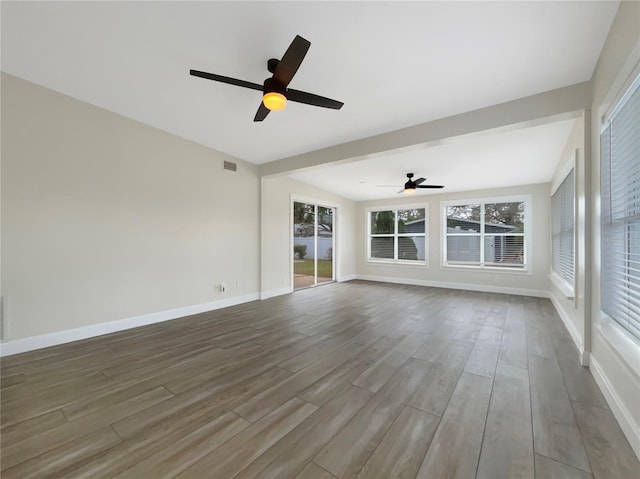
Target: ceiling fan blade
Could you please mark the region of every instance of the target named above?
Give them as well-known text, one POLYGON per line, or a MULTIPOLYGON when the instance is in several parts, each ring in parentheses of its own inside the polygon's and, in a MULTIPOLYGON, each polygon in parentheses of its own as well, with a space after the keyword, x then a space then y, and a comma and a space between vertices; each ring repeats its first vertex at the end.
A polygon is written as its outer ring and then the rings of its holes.
POLYGON ((405 192, 405 188, 403 186, 402 189, 401 189, 396 193, 403 193, 405 192))
POLYGON ((270 110, 266 108, 263 102, 261 102, 253 121, 256 122, 260 122, 264 120, 268 114, 269 114, 270 110))
POLYGON ((444 185, 419 185, 415 186, 418 188, 422 188, 435 189, 444 188, 444 185))
POLYGON ((286 96, 288 100, 309 105, 333 109, 339 110, 345 103, 317 95, 293 89, 286 89, 286 96))
POLYGON ((398 185, 376 185, 376 187, 392 187, 396 188, 400 186, 398 185))
POLYGON ((415 181, 416 185, 418 185, 424 182, 425 180, 426 182, 426 178, 421 177, 416 180, 415 181))
POLYGON ((310 42, 297 34, 296 36, 283 56, 274 71, 273 77, 282 87, 286 87, 291 81, 301 64, 310 46, 310 42))
POLYGON ((199 77, 211 80, 238 86, 256 90, 263 91, 263 85, 262 85, 233 78, 196 70, 190 70, 190 74, 193 76, 199 77))

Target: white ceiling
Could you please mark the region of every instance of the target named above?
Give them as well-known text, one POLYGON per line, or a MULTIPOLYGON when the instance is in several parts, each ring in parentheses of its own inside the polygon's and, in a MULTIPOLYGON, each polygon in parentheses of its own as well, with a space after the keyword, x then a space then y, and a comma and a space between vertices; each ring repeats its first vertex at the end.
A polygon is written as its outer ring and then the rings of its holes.
POLYGON ((550 181, 575 120, 565 120, 532 127, 485 132, 451 139, 439 145, 423 148, 413 148, 396 153, 385 154, 366 160, 315 168, 290 175, 292 178, 357 201, 386 198, 397 196, 406 179, 406 173, 413 172, 416 178, 426 177, 426 184, 445 185, 444 189, 418 189, 414 196, 473 190, 479 189, 479 181, 483 182, 480 188, 493 188, 543 183, 550 181), (398 185, 393 188, 376 185, 398 185))
MULTIPOLYGON (((2 39, 1 70, 248 161, 259 164, 589 80, 619 3, 615 1, 453 2, 1 2, 2 39), (290 102, 284 111, 271 113, 263 123, 252 122, 261 98, 258 92, 189 76, 192 68, 260 83, 267 77, 266 60, 281 56, 297 33, 311 41, 311 48, 290 86, 346 102, 339 112, 290 102)), ((428 158, 461 157, 463 149, 476 152, 475 163, 493 160, 493 168, 477 168, 474 190, 493 181, 499 168, 494 156, 468 144, 466 139, 419 154, 398 155, 390 176, 374 175, 372 168, 390 164, 382 158, 335 167, 335 171, 368 182, 399 183, 408 169, 454 188, 452 174, 428 158)), ((545 137, 535 132, 522 141, 549 142, 538 150, 552 151, 569 129, 567 123, 557 123, 557 131, 548 125, 545 137)), ((493 143, 474 136, 488 148, 496 148, 493 143)), ((520 156, 518 151, 501 153, 508 158, 520 156)), ((504 136, 509 145, 519 144, 504 136)))

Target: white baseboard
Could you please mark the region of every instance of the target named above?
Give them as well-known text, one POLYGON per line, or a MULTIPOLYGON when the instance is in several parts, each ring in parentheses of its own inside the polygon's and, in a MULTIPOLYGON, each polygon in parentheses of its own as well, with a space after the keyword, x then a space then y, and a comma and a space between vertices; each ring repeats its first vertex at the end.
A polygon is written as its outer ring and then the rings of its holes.
POLYGON ((508 287, 493 285, 475 284, 451 282, 445 282, 415 279, 401 278, 383 276, 365 275, 356 275, 355 279, 402 284, 443 288, 494 293, 510 294, 524 296, 531 296, 536 297, 549 298, 549 292, 547 291, 508 287))
POLYGON ((353 280, 357 279, 357 275, 355 274, 351 274, 353 275, 345 275, 341 276, 336 280, 339 282, 344 282, 353 280))
POLYGON ((292 291, 290 287, 283 287, 285 288, 281 288, 267 291, 261 293, 260 295, 260 299, 263 300, 282 295, 291 293, 292 291))
POLYGON ((584 346, 583 339, 578 332, 573 322, 565 310, 552 292, 550 295, 550 299, 554 307, 568 331, 574 343, 578 349, 580 362, 582 366, 589 366, 589 353, 584 351, 584 346))
MULTIPOLYGON (((289 287, 284 287, 282 288, 276 289, 263 292, 260 295, 260 299, 263 300, 282 295, 288 294, 292 292, 292 289, 289 287)), ((340 276, 337 280, 337 282, 344 282, 357 279, 357 277, 354 273, 353 275, 348 275, 340 276)))
POLYGON ((251 293, 251 294, 189 306, 102 323, 30 337, 7 341, 0 344, 0 356, 7 356, 66 343, 98 336, 141 326, 170 320, 227 307, 259 299, 259 293, 251 293))
POLYGON ((640 460, 640 428, 627 408, 618 395, 596 359, 591 355, 590 365, 590 369, 594 378, 604 395, 610 408, 636 455, 640 460))

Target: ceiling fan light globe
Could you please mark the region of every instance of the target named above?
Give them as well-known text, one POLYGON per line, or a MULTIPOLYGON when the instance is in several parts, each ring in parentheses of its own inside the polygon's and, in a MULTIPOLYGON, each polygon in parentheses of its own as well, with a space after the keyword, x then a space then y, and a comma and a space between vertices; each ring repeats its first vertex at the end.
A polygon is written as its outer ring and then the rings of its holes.
POLYGON ((414 194, 416 190, 415 188, 405 188, 404 193, 407 194, 414 194))
POLYGON ((269 92, 263 95, 263 103, 266 108, 270 110, 281 110, 285 108, 287 100, 283 94, 276 92, 269 92))

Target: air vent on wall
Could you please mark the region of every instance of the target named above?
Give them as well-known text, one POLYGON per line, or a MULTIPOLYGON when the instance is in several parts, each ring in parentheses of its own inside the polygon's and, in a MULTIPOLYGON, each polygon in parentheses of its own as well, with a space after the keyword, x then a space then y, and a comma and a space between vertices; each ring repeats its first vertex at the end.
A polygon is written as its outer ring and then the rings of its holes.
POLYGON ((234 171, 234 172, 237 171, 237 167, 236 163, 228 161, 224 161, 224 168, 225 170, 234 171))

